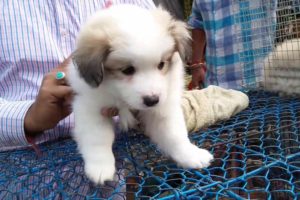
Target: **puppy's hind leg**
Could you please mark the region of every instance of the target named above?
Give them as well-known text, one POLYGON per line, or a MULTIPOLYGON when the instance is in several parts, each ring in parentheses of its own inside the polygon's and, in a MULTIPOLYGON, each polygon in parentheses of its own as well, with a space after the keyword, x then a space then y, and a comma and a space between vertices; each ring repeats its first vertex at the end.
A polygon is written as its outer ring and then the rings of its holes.
POLYGON ((113 180, 115 173, 115 159, 112 150, 112 146, 114 139, 114 135, 113 126, 111 120, 105 118, 100 114, 100 110, 88 106, 82 102, 78 101, 74 103, 75 124, 74 133, 74 137, 78 145, 79 152, 81 153, 85 163, 85 170, 86 174, 93 182, 102 184, 106 181, 113 180))
POLYGON ((185 168, 195 168, 197 169, 209 166, 210 162, 212 161, 213 157, 207 150, 199 148, 191 143, 188 137, 187 131, 182 111, 180 106, 175 107, 169 107, 172 109, 164 109, 164 111, 159 113, 157 112, 145 113, 143 114, 146 130, 146 134, 158 145, 160 149, 174 160, 181 166, 185 168))

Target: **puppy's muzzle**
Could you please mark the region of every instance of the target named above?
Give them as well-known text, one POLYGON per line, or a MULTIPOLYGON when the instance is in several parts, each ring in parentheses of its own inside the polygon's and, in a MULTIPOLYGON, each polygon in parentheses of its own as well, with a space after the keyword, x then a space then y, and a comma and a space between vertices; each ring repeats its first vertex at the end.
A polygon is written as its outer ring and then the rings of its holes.
POLYGON ((159 97, 157 95, 153 95, 151 96, 144 96, 143 99, 144 104, 149 107, 155 106, 159 101, 159 97))

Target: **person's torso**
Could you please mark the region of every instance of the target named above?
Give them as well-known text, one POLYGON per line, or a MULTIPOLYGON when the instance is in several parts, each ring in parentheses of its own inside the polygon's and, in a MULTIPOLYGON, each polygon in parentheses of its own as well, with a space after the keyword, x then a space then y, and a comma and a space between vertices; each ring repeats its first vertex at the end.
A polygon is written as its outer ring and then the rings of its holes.
POLYGON ((70 0, 49 0, 29 1, 5 0, 0 2, 0 73, 0 97, 9 100, 22 100, 31 99, 35 97, 44 74, 50 71, 54 68, 65 58, 69 56, 74 49, 76 44, 76 36, 79 31, 81 24, 94 12, 104 7, 106 2, 103 0, 82 0, 78 1, 70 0))

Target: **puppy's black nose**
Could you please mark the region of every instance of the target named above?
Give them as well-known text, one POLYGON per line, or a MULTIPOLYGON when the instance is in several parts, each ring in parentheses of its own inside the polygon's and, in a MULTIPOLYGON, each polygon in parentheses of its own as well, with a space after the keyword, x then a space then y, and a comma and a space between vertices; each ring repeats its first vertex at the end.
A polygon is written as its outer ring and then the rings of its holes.
POLYGON ((156 105, 159 101, 159 97, 157 95, 153 95, 151 96, 144 96, 143 99, 144 104, 149 107, 156 105))

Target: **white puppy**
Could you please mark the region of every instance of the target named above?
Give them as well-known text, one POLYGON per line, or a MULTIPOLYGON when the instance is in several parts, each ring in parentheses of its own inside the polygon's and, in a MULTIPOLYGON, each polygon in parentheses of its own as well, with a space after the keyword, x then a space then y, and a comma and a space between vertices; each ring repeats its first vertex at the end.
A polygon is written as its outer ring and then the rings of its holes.
POLYGON ((274 91, 279 92, 284 95, 300 94, 300 38, 295 39, 287 40, 282 43, 277 45, 273 50, 266 58, 264 64, 264 81, 263 83, 266 90, 274 91))
POLYGON ((181 97, 184 85, 182 57, 190 37, 184 23, 173 20, 168 12, 161 9, 149 10, 127 5, 115 6, 95 14, 82 29, 79 35, 77 46, 69 72, 71 85, 77 94, 74 100, 73 106, 75 117, 74 137, 85 162, 85 172, 90 179, 97 183, 103 183, 107 180, 112 180, 115 172, 115 160, 112 150, 112 146, 114 139, 114 130, 112 120, 101 115, 100 110, 104 107, 117 107, 120 111, 120 121, 124 129, 134 126, 135 119, 129 110, 139 110, 138 119, 145 125, 145 132, 158 147, 181 166, 188 168, 203 168, 209 165, 213 157, 207 150, 200 149, 189 141, 181 105, 181 97))

